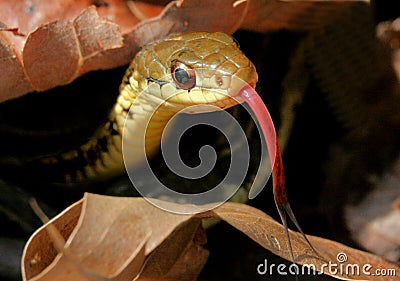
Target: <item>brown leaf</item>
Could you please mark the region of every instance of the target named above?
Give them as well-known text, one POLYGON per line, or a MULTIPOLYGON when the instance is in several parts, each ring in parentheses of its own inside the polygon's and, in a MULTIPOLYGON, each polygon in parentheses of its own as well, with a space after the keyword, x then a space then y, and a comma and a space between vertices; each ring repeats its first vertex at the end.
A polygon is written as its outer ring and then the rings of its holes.
POLYGON ((23 58, 25 65, 26 72, 31 82, 31 86, 36 90, 45 90, 60 85, 68 84, 79 75, 91 70, 106 68, 110 63, 107 51, 123 47, 123 39, 120 33, 117 25, 100 19, 94 7, 92 6, 81 13, 73 22, 65 20, 59 20, 50 24, 42 26, 30 34, 26 42, 23 53, 23 58))
POLYGON ((343 1, 334 1, 292 0, 260 0, 256 1, 250 1, 248 12, 240 28, 261 32, 283 29, 296 30, 309 30, 317 28, 323 28, 324 25, 338 19, 342 13, 346 12, 351 7, 355 5, 367 5, 370 0, 360 1, 345 0, 343 1))
MULTIPOLYGON (((6 26, 18 28, 20 34, 11 33, 9 28, 0 30, 0 43, 3 38, 4 43, 0 45, 8 45, 13 47, 15 55, 20 65, 25 65, 25 71, 20 71, 18 76, 10 76, 8 71, 8 79, 13 80, 6 84, 0 80, 2 85, 21 83, 21 87, 7 87, 0 98, 0 102, 10 97, 15 97, 32 90, 43 91, 61 85, 65 85, 84 73, 96 69, 112 68, 129 62, 137 48, 129 49, 132 44, 125 44, 126 51, 123 47, 123 33, 131 32, 138 21, 131 13, 124 1, 108 1, 106 5, 101 5, 100 1, 94 1, 100 7, 97 9, 91 5, 93 1, 66 1, 59 2, 27 1, 20 0, 15 3, 0 0, 0 16, 6 26), (24 85, 23 81, 28 81, 29 85, 24 85), (114 52, 116 48, 124 51, 114 52), (2 38, 1 34, 7 34, 2 38)), ((6 65, 7 69, 13 70, 6 65)))
MULTIPOLYGON (((27 242, 22 259, 22 270, 23 278, 27 280, 40 273, 48 266, 49 266, 58 254, 53 246, 50 238, 46 229, 46 225, 37 230, 35 235, 27 242)), ((66 241, 73 231, 77 223, 77 216, 78 218, 82 208, 82 200, 70 206, 51 221, 63 236, 66 241)))
MULTIPOLYGON (((86 194, 84 199, 75 204, 51 221, 56 226, 67 241, 63 253, 57 253, 53 247, 45 226, 38 230, 27 243, 22 260, 23 280, 55 280, 56 277, 71 280, 131 280, 136 276, 136 280, 195 280, 206 261, 209 253, 201 246, 206 242, 199 218, 221 218, 270 251, 286 259, 291 260, 283 226, 261 211, 243 204, 227 202, 213 210, 193 216, 169 213, 152 205, 142 198, 132 198, 112 197, 90 194, 86 194)), ((384 276, 372 275, 377 269, 393 270, 396 275, 400 274, 399 267, 369 253, 357 250, 336 242, 313 236, 307 236, 318 252, 318 256, 312 251, 299 233, 290 230, 291 239, 296 263, 303 264, 339 279, 358 280, 386 280, 384 276)), ((186 205, 179 205, 182 211, 186 205)), ((164 206, 172 203, 163 202, 164 206)))
POLYGON ((32 88, 38 91, 66 84, 72 81, 78 68, 80 61, 80 52, 79 47, 75 42, 75 35, 74 28, 71 22, 66 20, 61 20, 45 25, 40 27, 29 35, 24 48, 23 57, 26 73, 28 75, 32 88))
POLYGON ((174 1, 169 4, 159 16, 141 22, 135 29, 135 37, 139 45, 143 45, 163 37, 169 34, 178 32, 201 31, 221 31, 227 33, 232 33, 239 27, 238 23, 238 19, 242 18, 245 14, 244 4, 237 7, 232 6, 234 1, 230 0, 215 1, 211 0, 202 0, 201 2, 192 0, 182 0, 180 1, 174 1), (222 20, 221 13, 229 15, 222 20))
POLYGON ((31 89, 24 73, 23 67, 18 52, 15 47, 12 43, 10 43, 13 33, 9 32, 5 32, 4 29, 0 31, 0 69, 3 71, 0 71, 0 102, 14 97, 27 92, 31 89))
POLYGON ((394 206, 399 203, 400 195, 400 159, 397 159, 393 167, 386 172, 383 176, 375 181, 374 187, 361 202, 348 204, 345 208, 345 214, 346 224, 354 240, 356 241, 366 249, 394 262, 400 259, 400 210, 394 206))
POLYGON ((400 17, 391 22, 383 22, 378 24, 377 29, 377 36, 387 49, 390 50, 392 57, 392 61, 395 72, 399 81, 400 79, 400 17))
MULTIPOLYGON (((371 265, 369 272, 373 274, 375 269, 391 269, 395 271, 395 276, 399 276, 400 272, 400 268, 394 264, 390 263, 379 257, 372 254, 351 248, 337 242, 318 237, 306 235, 319 254, 319 257, 314 254, 309 247, 299 232, 289 231, 292 243, 295 260, 296 263, 303 265, 310 265, 318 271, 322 271, 326 274, 339 279, 354 280, 387 280, 385 276, 372 276, 364 273, 362 269, 371 265), (329 264, 336 264, 337 273, 334 271, 334 267, 330 269, 329 264), (352 271, 353 266, 358 267, 361 272, 352 271), (346 261, 340 262, 343 257, 346 261), (340 270, 341 265, 344 269, 340 270)), ((274 253, 290 261, 291 259, 283 226, 261 211, 247 205, 228 202, 211 211, 211 212, 244 233, 260 245, 274 253)))
POLYGON ((137 280, 196 280, 208 257, 208 251, 201 247, 206 241, 204 230, 202 228, 200 219, 193 219, 178 227, 149 257, 142 272, 137 280))
POLYGON ((333 20, 351 5, 353 1, 285 1, 272 0, 252 1, 223 0, 219 1, 207 0, 183 0, 170 2, 163 11, 161 5, 165 5, 166 1, 150 1, 150 5, 144 1, 133 4, 142 16, 156 16, 138 24, 140 20, 132 13, 132 5, 120 0, 96 1, 34 1, 20 0, 18 1, 0 1, 0 14, 4 27, 0 29, 0 65, 6 74, 0 75, 1 94, 0 101, 19 96, 32 90, 41 91, 69 83, 84 73, 93 70, 114 68, 128 63, 140 47, 149 42, 163 37, 173 32, 187 32, 196 30, 233 32, 239 28, 257 31, 268 31, 284 28, 306 30, 320 27, 324 24, 333 20))
POLYGON ((206 260, 208 255, 195 238, 198 237, 199 220, 190 221, 183 227, 177 227, 189 219, 191 215, 179 215, 169 213, 155 207, 141 198, 130 198, 112 197, 90 194, 86 194, 84 199, 73 205, 51 221, 60 231, 66 241, 63 253, 57 253, 54 249, 45 227, 38 230, 28 242, 24 252, 22 267, 24 280, 56 280, 61 277, 65 280, 132 280, 142 269, 146 256, 152 253, 146 264, 143 271, 148 279, 157 278, 161 276, 171 277, 181 274, 182 267, 188 267, 188 256, 195 267, 186 269, 186 276, 195 279, 206 260))

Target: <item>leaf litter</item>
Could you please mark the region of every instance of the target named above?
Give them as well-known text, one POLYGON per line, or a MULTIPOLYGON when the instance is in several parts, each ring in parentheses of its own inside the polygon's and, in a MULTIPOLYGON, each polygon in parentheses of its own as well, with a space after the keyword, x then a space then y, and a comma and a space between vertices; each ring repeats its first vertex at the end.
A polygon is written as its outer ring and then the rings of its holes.
POLYGON ((272 31, 284 28, 292 30, 307 30, 319 28, 337 18, 350 7, 366 1, 325 1, 321 3, 313 1, 281 1, 273 0, 251 1, 223 0, 219 1, 205 0, 153 1, 122 1, 118 0, 96 1, 74 1, 50 2, 20 0, 16 1, 0 1, 0 69, 4 70, 0 73, 0 102, 17 97, 32 91, 43 91, 72 82, 76 78, 92 70, 109 69, 128 64, 140 47, 147 43, 165 36, 171 33, 195 31, 219 31, 231 33, 240 28, 260 32, 272 31), (222 18, 222 14, 230 15, 222 18))
MULTIPOLYGON (((203 248, 206 240, 200 219, 213 218, 220 218, 245 234, 264 248, 285 259, 291 260, 283 226, 266 214, 250 206, 238 203, 228 202, 212 210, 194 215, 185 215, 170 213, 156 207, 142 198, 126 198, 106 196, 86 193, 83 199, 72 205, 37 231, 30 239, 25 248, 22 261, 23 280, 56 280, 56 278, 79 280, 195 280, 207 260, 208 251, 203 248), (52 223, 59 231, 66 241, 63 251, 58 253, 54 248, 52 239, 46 230, 52 223)), ((400 270, 398 266, 372 254, 355 249, 333 241, 314 236, 306 235, 317 251, 319 256, 315 256, 299 232, 290 231, 294 254, 296 263, 310 267, 339 279, 356 280, 389 280, 382 276, 371 276, 361 270, 368 264, 373 269, 393 269, 398 277, 400 270), (335 271, 326 266, 333 263, 344 268, 358 266, 360 271, 335 271)))

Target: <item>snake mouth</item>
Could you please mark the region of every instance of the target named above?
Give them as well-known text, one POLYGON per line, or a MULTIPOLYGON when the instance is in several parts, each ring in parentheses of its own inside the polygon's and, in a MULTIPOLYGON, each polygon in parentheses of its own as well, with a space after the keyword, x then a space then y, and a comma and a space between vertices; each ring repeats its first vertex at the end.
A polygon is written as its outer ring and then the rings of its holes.
MULTIPOLYGON (((170 103, 185 107, 190 106, 199 106, 200 109, 202 105, 211 105, 223 110, 231 107, 243 102, 243 99, 239 98, 239 94, 245 85, 246 86, 254 88, 255 83, 247 83, 239 78, 237 79, 232 79, 230 84, 220 88, 215 87, 208 85, 201 84, 189 90, 182 89, 178 89, 174 88, 168 96, 164 95, 162 96, 170 103)), ((165 85, 160 88, 162 89, 171 86, 169 85, 165 85)))
POLYGON ((240 99, 235 98, 234 95, 229 94, 229 91, 223 90, 200 87, 195 87, 189 91, 185 90, 178 91, 175 95, 171 96, 167 99, 168 102, 179 106, 187 107, 191 107, 195 106, 196 111, 192 113, 206 112, 210 112, 210 106, 220 110, 224 110, 236 105, 240 103, 240 99))

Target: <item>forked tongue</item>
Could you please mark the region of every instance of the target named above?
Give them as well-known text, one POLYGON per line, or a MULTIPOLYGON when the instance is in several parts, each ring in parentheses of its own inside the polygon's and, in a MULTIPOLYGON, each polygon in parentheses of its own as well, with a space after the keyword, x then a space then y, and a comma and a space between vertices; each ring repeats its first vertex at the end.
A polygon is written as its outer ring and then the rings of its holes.
POLYGON ((290 238, 288 230, 287 217, 293 222, 298 230, 302 235, 314 253, 318 256, 318 254, 305 235, 300 226, 290 206, 287 196, 285 181, 284 169, 280 149, 279 143, 273 122, 268 110, 261 98, 255 90, 255 89, 248 85, 246 85, 240 90, 235 98, 248 104, 258 123, 257 126, 260 132, 263 136, 268 150, 268 156, 263 147, 262 146, 261 162, 254 181, 249 193, 249 198, 251 199, 257 196, 264 187, 270 175, 269 171, 270 167, 272 168, 274 200, 284 227, 290 253, 293 263, 294 261, 294 257, 290 238))

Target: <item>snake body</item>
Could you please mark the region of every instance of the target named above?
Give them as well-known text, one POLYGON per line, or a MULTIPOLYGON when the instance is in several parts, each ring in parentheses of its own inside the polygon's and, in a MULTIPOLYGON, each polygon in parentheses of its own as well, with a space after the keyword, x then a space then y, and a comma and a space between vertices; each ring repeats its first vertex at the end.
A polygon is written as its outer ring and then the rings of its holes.
MULTIPOLYGON (((146 156, 152 156, 157 152, 160 142, 163 129, 172 116, 181 110, 193 105, 213 105, 222 110, 234 105, 238 102, 228 97, 231 93, 238 91, 237 78, 255 87, 258 77, 254 65, 240 50, 233 38, 223 33, 194 32, 180 35, 171 35, 161 40, 148 44, 137 53, 127 70, 119 89, 120 93, 106 123, 96 131, 94 135, 88 142, 73 150, 61 153, 55 156, 48 156, 41 158, 41 163, 63 166, 58 172, 61 177, 60 181, 69 183, 101 178, 121 173, 125 170, 122 152, 122 134, 129 138, 131 142, 140 144, 140 137, 146 129, 146 156), (148 117, 152 114, 149 124, 145 127, 144 122, 148 117), (155 109, 162 99, 162 105, 155 109)), ((144 160, 139 157, 131 160, 131 164, 138 164, 144 160)), ((139 144, 135 149, 143 149, 139 144)))

